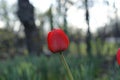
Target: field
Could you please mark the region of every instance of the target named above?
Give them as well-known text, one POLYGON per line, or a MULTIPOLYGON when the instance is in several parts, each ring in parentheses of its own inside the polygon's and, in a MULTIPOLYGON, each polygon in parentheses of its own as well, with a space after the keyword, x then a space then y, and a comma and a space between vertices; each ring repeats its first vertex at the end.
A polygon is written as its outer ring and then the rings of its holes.
MULTIPOLYGON (((120 69, 117 63, 116 64, 115 53, 116 55, 115 51, 117 50, 114 46, 116 45, 114 44, 110 44, 106 43, 104 46, 104 47, 99 48, 102 54, 101 56, 98 56, 98 54, 96 54, 97 50, 95 45, 93 45, 92 50, 93 56, 91 57, 87 56, 86 53, 85 48, 86 48, 84 43, 80 45, 80 49, 79 49, 81 53, 78 54, 77 52, 77 48, 76 48, 74 43, 71 43, 71 44, 68 51, 66 51, 71 53, 67 54, 65 51, 64 54, 66 59, 68 64, 69 64, 71 70, 74 78, 74 80, 120 80, 120 75, 119 77, 120 71, 120 69), (107 53, 108 52, 110 53, 107 53)), ((59 54, 52 54, 51 56, 47 56, 43 54, 44 55, 38 56, 32 56, 28 55, 24 56, 16 56, 16 57, 12 59, 10 58, 5 59, 7 60, 1 59, 0 62, 0 80, 68 80, 68 78, 65 70, 60 60, 59 54)))

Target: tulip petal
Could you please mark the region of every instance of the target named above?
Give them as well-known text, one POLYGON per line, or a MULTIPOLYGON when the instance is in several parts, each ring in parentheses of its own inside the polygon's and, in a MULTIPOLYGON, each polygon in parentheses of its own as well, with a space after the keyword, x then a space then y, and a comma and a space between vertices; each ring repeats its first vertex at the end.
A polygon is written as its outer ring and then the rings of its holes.
POLYGON ((117 52, 117 55, 116 56, 118 65, 120 65, 120 47, 117 52))
POLYGON ((67 36, 64 32, 63 30, 59 29, 56 29, 52 30, 52 31, 48 33, 47 42, 48 40, 48 47, 50 51, 54 53, 63 51, 67 49, 69 44, 69 40, 67 36))

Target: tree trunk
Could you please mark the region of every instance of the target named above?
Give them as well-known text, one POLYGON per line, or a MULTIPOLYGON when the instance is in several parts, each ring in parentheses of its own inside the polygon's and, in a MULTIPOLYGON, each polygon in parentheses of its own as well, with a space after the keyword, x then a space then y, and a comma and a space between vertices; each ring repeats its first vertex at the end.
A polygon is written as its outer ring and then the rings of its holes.
POLYGON ((53 17, 52 10, 52 6, 51 6, 48 12, 49 19, 50 23, 50 27, 52 31, 54 27, 53 26, 53 17))
POLYGON ((30 4, 29 0, 18 0, 18 9, 17 14, 22 24, 24 25, 25 31, 26 40, 28 51, 30 54, 34 54, 32 53, 39 55, 42 50, 42 47, 40 45, 40 40, 39 31, 36 26, 34 20, 35 22, 34 17, 34 7, 30 4))
POLYGON ((116 6, 115 0, 114 0, 113 7, 115 10, 115 17, 116 21, 115 26, 114 34, 116 42, 117 45, 120 46, 119 40, 118 40, 120 36, 119 24, 117 23, 119 23, 118 20, 119 20, 118 17, 118 10, 116 6))
POLYGON ((88 27, 86 39, 87 49, 86 48, 88 55, 88 56, 92 56, 91 51, 91 35, 89 22, 89 13, 88 4, 88 0, 85 0, 85 4, 86 12, 86 20, 88 27))

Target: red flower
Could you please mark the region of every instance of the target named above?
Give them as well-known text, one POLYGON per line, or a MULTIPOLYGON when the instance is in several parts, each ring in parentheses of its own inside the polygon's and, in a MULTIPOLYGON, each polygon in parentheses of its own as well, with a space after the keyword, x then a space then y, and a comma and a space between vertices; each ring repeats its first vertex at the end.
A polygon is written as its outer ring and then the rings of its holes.
POLYGON ((69 44, 69 40, 67 36, 64 32, 63 30, 59 29, 53 29, 52 31, 48 33, 47 39, 48 45, 49 50, 54 53, 63 51, 67 49, 69 44))
POLYGON ((117 55, 116 56, 118 65, 120 65, 120 47, 117 52, 117 55))

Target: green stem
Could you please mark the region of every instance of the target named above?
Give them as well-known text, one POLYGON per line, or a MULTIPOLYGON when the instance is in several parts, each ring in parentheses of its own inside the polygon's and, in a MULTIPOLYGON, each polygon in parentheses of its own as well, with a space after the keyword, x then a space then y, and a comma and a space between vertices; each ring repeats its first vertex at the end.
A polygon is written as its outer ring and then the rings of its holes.
POLYGON ((74 80, 72 74, 68 65, 63 54, 62 53, 61 51, 60 54, 60 58, 64 66, 65 67, 67 72, 70 79, 70 80, 74 80))

